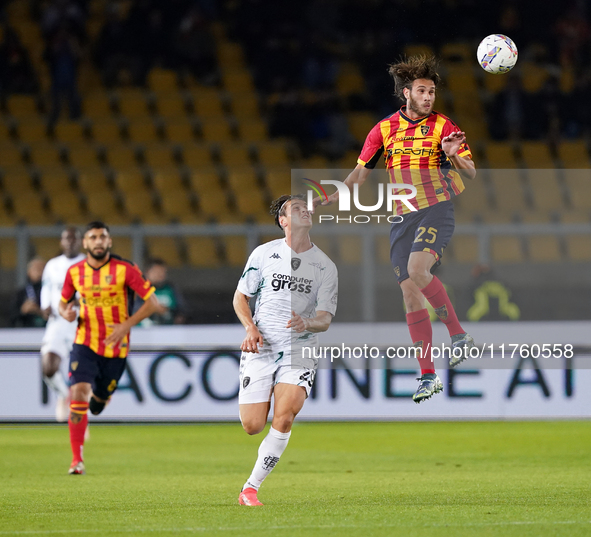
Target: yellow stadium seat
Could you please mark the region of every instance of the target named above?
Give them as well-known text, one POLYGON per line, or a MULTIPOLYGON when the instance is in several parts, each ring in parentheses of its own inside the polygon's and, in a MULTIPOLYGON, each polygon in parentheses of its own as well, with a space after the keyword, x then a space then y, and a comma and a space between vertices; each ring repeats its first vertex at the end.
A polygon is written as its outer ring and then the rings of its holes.
POLYGON ((237 208, 240 214, 246 217, 260 215, 268 213, 268 209, 261 192, 259 189, 254 190, 244 190, 234 196, 237 208))
POLYGON ((106 156, 108 164, 113 168, 132 167, 136 164, 136 151, 133 147, 125 145, 115 145, 106 149, 106 156))
POLYGON ((66 190, 59 193, 60 194, 51 195, 50 200, 51 213, 59 220, 64 223, 71 224, 80 224, 84 223, 88 220, 81 207, 78 195, 70 190, 66 190))
POLYGON ((290 161, 288 149, 286 143, 281 141, 269 141, 257 144, 259 162, 266 166, 285 166, 289 165, 290 161))
POLYGON ((197 115, 201 118, 213 118, 220 119, 224 117, 225 113, 223 101, 219 91, 209 89, 211 90, 196 90, 192 92, 193 107, 197 115))
POLYGON ((488 142, 485 146, 485 154, 489 168, 497 168, 501 169, 514 168, 518 168, 517 162, 515 156, 514 150, 511 144, 507 142, 488 142))
POLYGON ((0 120, 0 143, 10 142, 11 138, 11 132, 10 128, 8 124, 0 120))
POLYGON ((494 189, 497 211, 502 212, 518 211, 525 210, 527 206, 523 184, 518 170, 514 170, 508 169, 502 170, 490 169, 490 176, 494 189))
POLYGON ((528 238, 529 256, 530 260, 536 262, 557 262, 562 260, 563 256, 561 255, 559 242, 556 236, 552 235, 541 235, 539 236, 532 236, 528 238))
POLYGON ((235 142, 233 143, 227 143, 219 145, 218 149, 221 160, 226 166, 232 166, 236 167, 241 166, 250 167, 252 163, 250 156, 250 148, 249 144, 240 143, 235 142))
POLYGON ((78 143, 84 140, 85 136, 85 131, 84 126, 82 123, 75 121, 62 121, 57 124, 54 129, 54 134, 56 139, 61 142, 74 143, 78 143))
POLYGON ((153 144, 144 146, 143 151, 144 160, 150 167, 176 166, 175 154, 173 148, 173 147, 165 143, 163 144, 153 144))
POLYGON ((29 152, 30 159, 33 164, 40 166, 61 166, 61 147, 48 143, 42 143, 44 142, 30 145, 29 152))
POLYGON ((260 117, 260 109, 257 94, 253 92, 253 93, 236 94, 232 96, 232 111, 235 116, 240 119, 252 118, 256 118, 260 117))
POLYGON ((504 263, 519 263, 524 261, 524 256, 521 239, 519 237, 505 236, 493 236, 491 240, 491 244, 492 258, 493 262, 504 263))
POLYGON ((245 64, 242 48, 239 44, 228 41, 223 41, 218 44, 217 52, 220 65, 224 68, 228 69, 235 68, 242 68, 245 64))
POLYGON ((72 189, 72 183, 71 178, 68 172, 62 168, 56 167, 46 167, 44 168, 38 168, 38 172, 40 177, 41 188, 45 193, 52 194, 58 194, 64 191, 72 189))
POLYGON ((163 95, 159 95, 157 99, 157 111, 159 116, 169 119, 182 118, 187 115, 186 103, 184 98, 179 92, 163 95))
POLYGON ((588 148, 584 141, 570 141, 568 142, 561 142, 558 148, 558 154, 562 164, 562 167, 574 169, 587 169, 591 167, 588 148))
POLYGON ((112 110, 110 98, 106 93, 101 92, 89 95, 84 97, 82 105, 83 109, 83 114, 87 117, 94 120, 104 120, 108 118, 112 115, 112 110))
POLYGON ((430 45, 420 44, 408 44, 410 45, 405 45, 404 49, 404 53, 406 57, 421 55, 430 56, 434 54, 432 47, 430 45))
POLYGON ((85 199, 88 212, 93 217, 106 221, 119 214, 120 211, 118 201, 114 193, 109 189, 101 190, 96 189, 86 193, 85 199))
POLYGON ((550 76, 550 74, 547 69, 531 62, 524 61, 520 66, 522 77, 522 83, 523 87, 526 92, 535 93, 542 89, 543 85, 550 76))
POLYGON ((256 170, 250 167, 242 167, 240 168, 232 168, 227 170, 227 177, 228 183, 236 195, 239 196, 246 191, 250 190, 257 191, 260 189, 256 170))
POLYGON ((535 141, 521 143, 521 154, 526 167, 534 169, 549 168, 555 168, 555 164, 554 162, 548 146, 545 142, 535 141))
POLYGON ((187 248, 187 255, 189 264, 195 267, 216 267, 220 265, 217 250, 214 239, 209 237, 187 237, 185 240, 187 248))
POLYGON ((591 261, 591 237, 587 235, 570 235, 566 237, 566 245, 568 257, 573 261, 583 261, 587 262, 591 261))
POLYGON ((38 119, 30 119, 19 122, 17 130, 18 130, 19 139, 23 142, 28 143, 42 142, 47 140, 47 126, 44 120, 38 119))
POLYGON ((130 121, 127 128, 130 140, 137 143, 152 143, 159 140, 159 134, 157 125, 151 119, 135 119, 130 121))
POLYGON ((0 144, 0 167, 13 166, 18 165, 23 163, 22 152, 19 147, 14 144, 10 143, 0 144))
POLYGON ((154 204, 154 198, 153 194, 145 190, 135 192, 131 195, 125 196, 124 203, 128 216, 134 221, 139 220, 146 224, 160 224, 168 222, 166 216, 159 213, 154 204))
MULTIPOLYGON (((515 214, 519 211, 515 209, 511 209, 507 210, 502 207, 497 210, 490 210, 484 211, 477 216, 480 218, 478 219, 487 224, 509 224, 515 222, 515 214)), ((520 209, 518 214, 524 214, 520 209)))
POLYGON ((525 224, 541 224, 550 223, 554 221, 555 210, 534 210, 532 211, 522 211, 520 214, 520 221, 525 224))
MULTIPOLYGON (((450 69, 446 80, 447 86, 452 93, 456 97, 462 96, 463 99, 470 96, 477 95, 478 87, 473 73, 471 68, 461 69, 450 69)), ((472 106, 474 103, 474 98, 470 99, 472 106)))
POLYGON ((23 220, 30 225, 46 225, 52 222, 45 208, 45 200, 43 196, 37 192, 26 190, 27 191, 12 192, 10 197, 14 213, 19 220, 23 220))
POLYGON ((98 119, 93 123, 91 131, 92 131, 92 137, 94 141, 104 144, 110 144, 118 142, 121 140, 121 129, 118 120, 106 117, 99 120, 98 119))
POLYGON ((245 236, 224 236, 223 241, 226 263, 232 266, 243 267, 248 257, 247 246, 247 242, 245 236))
POLYGON ((183 146, 183 160, 186 165, 190 167, 201 168, 212 165, 213 164, 210 146, 205 144, 198 144, 194 143, 183 146))
POLYGON ((206 166, 204 167, 197 167, 189 169, 188 179, 191 190, 198 193, 211 189, 221 189, 220 178, 217 169, 211 166, 206 166))
POLYGON ((191 120, 187 118, 178 118, 178 119, 166 121, 165 127, 164 128, 165 138, 171 142, 176 143, 182 143, 191 142, 195 137, 195 126, 191 120))
POLYGON ((508 80, 511 75, 499 75, 495 75, 483 74, 484 88, 485 86, 486 90, 494 94, 496 94, 504 90, 507 84, 508 80))
POLYGON ((83 142, 79 142, 77 143, 70 143, 67 148, 68 160, 71 166, 78 168, 97 166, 100 164, 96 150, 92 144, 83 142))
POLYGON ((46 261, 57 256, 61 255, 61 251, 59 243, 59 240, 53 237, 31 237, 29 240, 34 249, 35 255, 40 257, 46 260, 46 261))
POLYGON ((167 191, 173 191, 186 190, 181 174, 179 172, 178 168, 170 166, 168 167, 160 167, 152 169, 152 182, 161 196, 165 195, 167 191))
POLYGON ((16 240, 10 239, 0 238, 0 266, 4 269, 12 270, 16 267, 17 263, 17 247, 16 240))
POLYGON ((268 138, 267 125, 260 119, 252 119, 250 120, 240 120, 238 124, 238 132, 240 139, 246 142, 259 142, 266 141, 268 138))
POLYGON ((457 198, 456 203, 460 213, 474 215, 491 208, 485 182, 482 177, 477 176, 474 180, 466 179, 463 180, 466 188, 457 198))
POLYGON ((150 115, 149 107, 144 94, 142 90, 130 88, 119 92, 117 102, 119 111, 121 115, 129 119, 143 118, 150 115))
POLYGON ((124 259, 129 261, 133 261, 133 251, 132 240, 128 237, 117 236, 113 238, 113 247, 112 252, 124 259))
POLYGON ((226 69, 222 71, 222 79, 225 89, 231 92, 251 92, 255 89, 251 74, 247 69, 234 68, 232 69, 226 69))
POLYGON ((219 187, 214 186, 198 192, 198 205, 203 216, 210 217, 223 216, 228 214, 229 210, 227 203, 227 197, 225 192, 219 187))
POLYGON ((371 130, 377 123, 374 115, 366 112, 355 112, 347 114, 347 118, 349 129, 351 133, 359 143, 363 143, 371 130))
POLYGON ((178 89, 178 80, 176 71, 168 69, 156 68, 152 68, 148 74, 148 86, 152 91, 159 92, 171 92, 178 89))
POLYGON ((538 169, 534 170, 529 170, 528 174, 530 189, 532 193, 534 205, 537 209, 544 211, 560 210, 564 208, 564 198, 558 180, 556 170, 552 169, 538 169))
POLYGON ((160 202, 163 212, 172 219, 181 220, 196 216, 196 203, 190 192, 183 188, 179 189, 168 189, 160 192, 160 202))
POLYGON ((103 169, 97 166, 78 167, 76 180, 79 190, 87 194, 97 190, 101 191, 108 188, 107 179, 103 170, 103 169))
POLYGON ((270 168, 266 170, 265 181, 271 193, 273 199, 276 199, 282 195, 287 194, 291 192, 291 172, 290 168, 284 167, 278 167, 276 168, 270 168))
POLYGON ((586 210, 591 209, 591 181, 587 170, 564 170, 563 172, 565 181, 569 191, 570 202, 573 208, 577 210, 586 210))
POLYGON ((365 82, 357 64, 350 62, 346 62, 341 65, 336 81, 336 87, 338 92, 343 95, 362 93, 365 91, 365 82))
POLYGON ((591 212, 589 208, 588 209, 578 210, 574 210, 570 209, 562 212, 560 216, 560 221, 567 224, 574 223, 583 223, 588 224, 591 219, 591 212))
MULTIPOLYGON (((468 263, 472 264, 478 262, 479 250, 478 238, 476 236, 466 235, 455 235, 450 244, 451 253, 454 260, 459 263, 468 263)), ((447 255, 447 252, 443 255, 447 255)))
POLYGON ((390 241, 388 236, 384 235, 377 235, 374 240, 376 256, 379 263, 390 265, 390 241))
POLYGON ((229 123, 224 118, 201 118, 200 124, 203 140, 207 142, 228 142, 233 139, 231 127, 229 123))
POLYGON ((39 114, 36 97, 28 95, 17 95, 8 95, 6 102, 7 109, 10 115, 18 119, 33 118, 37 118, 39 114))
POLYGON ((134 167, 130 167, 118 169, 114 177, 116 189, 125 194, 126 199, 129 197, 133 197, 136 193, 143 192, 147 192, 149 189, 145 179, 145 176, 140 169, 134 167))
POLYGON ((169 266, 174 267, 182 265, 178 244, 174 237, 146 237, 146 244, 150 258, 159 258, 164 259, 169 266))

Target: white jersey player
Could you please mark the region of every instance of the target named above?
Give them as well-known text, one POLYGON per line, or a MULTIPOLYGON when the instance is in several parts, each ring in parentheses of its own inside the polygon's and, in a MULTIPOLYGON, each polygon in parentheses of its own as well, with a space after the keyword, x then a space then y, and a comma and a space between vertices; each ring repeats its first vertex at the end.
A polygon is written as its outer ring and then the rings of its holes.
POLYGON ((68 362, 76 331, 76 323, 69 323, 59 315, 58 310, 62 287, 69 267, 85 258, 84 254, 80 254, 81 244, 81 234, 76 228, 68 227, 62 233, 60 243, 63 254, 48 261, 43 272, 41 295, 41 308, 50 310, 49 316, 41 347, 42 368, 45 382, 57 395, 56 417, 57 421, 67 421, 69 413, 68 387, 60 367, 62 360, 68 362))
POLYGON ((271 204, 271 209, 277 224, 285 231, 285 238, 272 241, 256 248, 250 256, 234 297, 234 308, 247 333, 241 346, 240 383, 239 401, 241 422, 247 434, 258 434, 264 429, 270 409, 271 396, 274 395, 274 414, 270 431, 261 444, 253 471, 239 495, 239 503, 243 505, 262 505, 257 498, 258 488, 277 463, 288 443, 293 422, 302 407, 312 388, 317 365, 312 352, 302 352, 305 347, 309 349, 317 345, 318 333, 328 329, 336 311, 338 280, 336 265, 310 241, 309 231, 312 225, 312 217, 302 196, 283 196, 271 204), (251 314, 249 299, 256 296, 255 315, 251 314))

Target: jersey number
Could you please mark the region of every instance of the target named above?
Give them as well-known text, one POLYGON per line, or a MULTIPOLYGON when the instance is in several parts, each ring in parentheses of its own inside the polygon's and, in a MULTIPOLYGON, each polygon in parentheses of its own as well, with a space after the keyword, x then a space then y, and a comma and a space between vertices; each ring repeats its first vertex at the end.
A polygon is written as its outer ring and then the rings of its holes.
POLYGON ((415 243, 424 241, 430 244, 432 244, 436 241, 437 229, 430 227, 427 229, 421 225, 418 229, 419 233, 415 239, 415 243), (425 232, 432 237, 431 238, 423 239, 422 236, 425 232))

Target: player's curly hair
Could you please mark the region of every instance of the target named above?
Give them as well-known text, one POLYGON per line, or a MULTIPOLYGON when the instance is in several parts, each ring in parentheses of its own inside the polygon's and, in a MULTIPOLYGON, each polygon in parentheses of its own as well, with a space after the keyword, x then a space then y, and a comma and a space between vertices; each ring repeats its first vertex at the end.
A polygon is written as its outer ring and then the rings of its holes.
POLYGON ((305 201, 304 195, 300 194, 294 195, 284 195, 280 197, 273 201, 270 207, 270 214, 274 216, 276 225, 281 229, 283 229, 279 222, 280 216, 286 216, 286 203, 292 200, 297 199, 305 201))
POLYGON ((438 65, 438 61, 434 56, 419 55, 401 59, 399 62, 390 65, 388 70, 389 74, 393 77, 395 85, 395 95, 405 101, 403 90, 405 88, 411 89, 414 80, 421 79, 429 79, 433 81, 436 87, 440 81, 440 77, 437 71, 438 65))

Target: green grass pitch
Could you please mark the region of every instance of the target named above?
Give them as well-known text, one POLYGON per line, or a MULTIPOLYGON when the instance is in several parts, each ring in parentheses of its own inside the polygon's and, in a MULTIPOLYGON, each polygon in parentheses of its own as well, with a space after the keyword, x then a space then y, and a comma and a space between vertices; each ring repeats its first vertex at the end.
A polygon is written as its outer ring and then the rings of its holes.
POLYGON ((468 536, 518 536, 591 535, 591 421, 550 422, 296 423, 288 448, 258 494, 265 507, 250 508, 237 505, 238 490, 250 473, 262 435, 248 437, 238 424, 132 425, 91 425, 91 438, 85 447, 87 476, 67 476, 70 456, 67 426, 0 425, 0 535, 129 535, 362 536, 423 535, 468 536))

